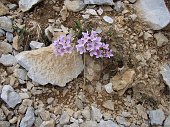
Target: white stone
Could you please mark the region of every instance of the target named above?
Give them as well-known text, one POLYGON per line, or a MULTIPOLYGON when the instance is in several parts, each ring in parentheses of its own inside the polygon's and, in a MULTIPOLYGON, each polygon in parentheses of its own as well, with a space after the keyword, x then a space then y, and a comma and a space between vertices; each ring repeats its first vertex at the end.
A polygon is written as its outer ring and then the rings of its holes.
POLYGON ((114 5, 114 9, 118 12, 119 12, 123 11, 124 7, 124 3, 120 1, 117 1, 114 5))
POLYGON ((75 0, 71 1, 69 0, 65 0, 64 3, 64 4, 67 8, 69 11, 77 12, 82 10, 85 6, 84 2, 82 1, 84 0, 75 0))
POLYGON ((28 108, 25 115, 22 119, 20 125, 20 127, 32 127, 35 120, 34 112, 34 108, 32 107, 28 107, 28 108))
POLYGON ((13 40, 13 34, 9 32, 6 32, 6 40, 7 38, 8 42, 12 42, 13 40))
POLYGON ((167 7, 166 8, 165 1, 163 0, 139 0, 135 3, 135 7, 137 11, 138 17, 141 18, 148 23, 150 27, 154 30, 159 30, 167 26, 170 22, 170 14, 167 7))
POLYGON ((109 5, 113 5, 113 3, 114 5, 113 0, 84 0, 84 3, 87 4, 92 4, 103 5, 104 4, 109 5))
POLYGON ((86 14, 81 16, 85 19, 89 19, 90 15, 88 14, 86 14))
POLYGON ((93 9, 86 9, 85 14, 90 14, 96 16, 98 15, 96 11, 93 9))
POLYGON ((105 89, 107 93, 112 93, 113 92, 112 83, 108 83, 108 84, 104 86, 105 89))
POLYGON ((19 78, 17 79, 26 80, 27 78, 27 71, 24 69, 15 68, 14 73, 15 77, 19 78))
POLYGON ((170 63, 165 63, 162 68, 161 72, 159 73, 161 73, 166 84, 168 85, 168 86, 170 90, 170 63))
POLYGON ((53 51, 53 46, 51 45, 52 46, 42 48, 37 50, 27 51, 22 52, 18 54, 15 56, 19 64, 25 68, 27 71, 28 69, 28 77, 32 79, 34 81, 42 85, 44 85, 50 83, 53 85, 57 85, 61 87, 64 87, 66 84, 68 82, 75 78, 80 74, 84 67, 82 59, 80 55, 76 52, 74 52, 70 54, 66 54, 63 56, 56 56, 53 51))
POLYGON ((20 0, 19 2, 19 6, 22 11, 25 12, 29 10, 35 5, 42 1, 43 0, 20 0))
POLYGON ((104 16, 103 18, 105 22, 106 21, 108 23, 112 24, 113 23, 113 19, 112 18, 108 16, 104 16))
POLYGON ((1 63, 5 66, 11 66, 16 64, 17 62, 14 56, 10 54, 4 55, 3 53, 0 59, 0 63, 1 63))
POLYGON ((11 19, 5 16, 1 16, 3 17, 0 17, 0 28, 4 30, 9 32, 13 32, 12 22, 11 19))
POLYGON ((20 95, 16 92, 14 90, 10 85, 5 85, 2 89, 1 98, 10 106, 8 107, 14 108, 17 104, 21 103, 22 100, 21 99, 20 95))
POLYGON ((31 49, 38 49, 44 47, 44 43, 42 43, 35 41, 31 41, 30 45, 31 49))
POLYGON ((162 109, 159 109, 155 110, 149 111, 149 116, 151 125, 155 126, 154 125, 156 126, 159 125, 161 126, 162 125, 164 120, 165 120, 165 115, 162 109))
POLYGON ((157 46, 160 47, 163 45, 167 44, 168 42, 168 38, 164 36, 161 32, 154 34, 154 37, 157 41, 157 46))
POLYGON ((101 120, 99 124, 98 123, 98 127, 121 127, 112 121, 110 120, 107 121, 101 120))
POLYGON ((91 116, 92 120, 96 121, 95 120, 98 122, 100 122, 101 118, 102 120, 102 115, 99 109, 93 106, 91 106, 91 116))

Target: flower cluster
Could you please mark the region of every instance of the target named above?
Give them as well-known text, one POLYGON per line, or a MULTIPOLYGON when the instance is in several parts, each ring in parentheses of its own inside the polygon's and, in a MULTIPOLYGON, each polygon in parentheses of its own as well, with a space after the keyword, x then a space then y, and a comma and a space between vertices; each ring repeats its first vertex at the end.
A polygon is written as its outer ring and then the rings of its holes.
MULTIPOLYGON (((76 46, 77 51, 81 54, 85 53, 89 53, 91 57, 92 56, 95 56, 96 58, 100 58, 104 57, 109 58, 113 56, 113 54, 112 50, 109 49, 109 44, 104 44, 106 43, 101 42, 101 37, 99 37, 96 31, 91 31, 89 34, 88 32, 84 33, 84 32, 82 33, 83 37, 77 41, 78 44, 76 46)), ((71 44, 71 35, 66 35, 68 36, 62 36, 56 40, 54 41, 55 53, 58 55, 64 55, 66 53, 71 53, 73 49, 72 45, 71 44)))
POLYGON ((66 53, 72 53, 73 48, 71 44, 72 40, 72 38, 70 34, 66 35, 68 36, 60 36, 60 38, 58 38, 55 40, 53 44, 54 46, 55 51, 54 51, 56 55, 61 55, 62 56, 66 53))
POLYGON ((82 54, 88 52, 90 53, 90 56, 96 56, 94 57, 99 58, 104 57, 109 58, 113 56, 112 50, 109 49, 109 44, 104 44, 106 43, 101 42, 101 37, 99 37, 96 31, 91 31, 91 33, 83 33, 82 32, 83 36, 82 38, 78 40, 78 44, 76 46, 78 53, 79 51, 81 55, 82 54))

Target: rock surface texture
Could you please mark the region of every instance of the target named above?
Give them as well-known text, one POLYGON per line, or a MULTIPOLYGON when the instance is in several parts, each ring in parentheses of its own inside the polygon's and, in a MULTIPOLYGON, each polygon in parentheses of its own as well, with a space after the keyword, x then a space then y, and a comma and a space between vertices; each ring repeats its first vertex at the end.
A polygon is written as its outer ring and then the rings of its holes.
POLYGON ((104 4, 113 5, 113 0, 84 0, 84 3, 87 4, 95 4, 100 5, 104 4))
POLYGON ((56 56, 53 52, 53 46, 48 46, 50 47, 47 47, 32 51, 25 51, 16 55, 16 58, 19 64, 22 66, 27 70, 28 70, 28 77, 32 79, 34 81, 42 85, 44 85, 50 83, 53 85, 57 85, 61 87, 64 87, 66 84, 68 82, 75 78, 80 74, 84 67, 82 59, 80 55, 79 55, 75 52, 71 54, 67 54, 63 56, 56 56))
POLYGON ((31 9, 33 6, 42 1, 43 0, 20 0, 19 2, 19 6, 22 11, 25 12, 31 9))
POLYGON ((167 26, 170 22, 170 14, 167 7, 166 6, 164 0, 138 0, 135 5, 135 7, 138 13, 139 17, 140 17, 149 24, 150 27, 154 30, 159 30, 167 26))

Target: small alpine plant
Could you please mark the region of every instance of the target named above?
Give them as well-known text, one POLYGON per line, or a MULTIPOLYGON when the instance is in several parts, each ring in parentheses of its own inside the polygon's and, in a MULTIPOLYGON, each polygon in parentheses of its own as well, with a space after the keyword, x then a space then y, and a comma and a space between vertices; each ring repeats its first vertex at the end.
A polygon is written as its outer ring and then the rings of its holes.
POLYGON ((57 38, 53 43, 54 49, 54 53, 57 55, 61 55, 62 56, 66 53, 72 53, 73 49, 73 46, 71 45, 72 39, 71 35, 69 33, 66 37, 66 34, 65 36, 63 35, 59 37, 61 38, 57 38))
MULTIPOLYGON (((99 37, 96 31, 91 31, 90 33, 88 32, 82 32, 82 38, 78 39, 77 44, 75 46, 77 50, 80 54, 87 53, 91 54, 89 55, 91 56, 95 56, 97 58, 109 58, 113 56, 113 52, 110 48, 109 50, 109 44, 104 44, 106 43, 101 42, 101 37, 99 37)), ((60 38, 56 39, 53 44, 55 48, 55 54, 57 55, 61 55, 61 56, 65 54, 66 53, 72 53, 72 52, 74 48, 71 44, 72 40, 72 38, 70 34, 66 35, 68 36, 60 36, 60 38)))

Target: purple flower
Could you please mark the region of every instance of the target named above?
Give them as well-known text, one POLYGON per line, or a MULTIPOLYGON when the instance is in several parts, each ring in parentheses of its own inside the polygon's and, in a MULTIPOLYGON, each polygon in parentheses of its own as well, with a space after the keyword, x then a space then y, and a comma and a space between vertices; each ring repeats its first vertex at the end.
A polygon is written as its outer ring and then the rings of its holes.
POLYGON ((68 36, 60 36, 60 38, 58 38, 53 42, 54 50, 55 54, 57 55, 61 55, 62 56, 66 53, 72 53, 73 47, 71 46, 72 38, 70 34, 66 35, 68 36))

